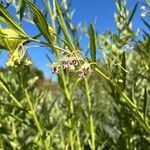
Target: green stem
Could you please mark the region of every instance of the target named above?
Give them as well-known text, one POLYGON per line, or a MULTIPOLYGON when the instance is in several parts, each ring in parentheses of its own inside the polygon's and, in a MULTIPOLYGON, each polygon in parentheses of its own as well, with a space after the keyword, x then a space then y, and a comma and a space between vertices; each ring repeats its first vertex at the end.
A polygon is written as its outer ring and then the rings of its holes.
POLYGON ((28 89, 25 89, 25 93, 27 101, 28 104, 30 109, 31 113, 32 116, 34 121, 39 133, 40 133, 40 135, 42 142, 43 143, 46 150, 48 150, 48 148, 46 144, 45 145, 45 140, 44 142, 42 138, 43 132, 43 131, 37 118, 34 108, 28 93, 27 90, 28 89))
POLYGON ((74 113, 73 102, 70 95, 69 91, 67 87, 67 82, 66 84, 65 76, 63 71, 62 69, 61 74, 63 82, 64 89, 64 93, 68 103, 69 103, 69 112, 71 116, 71 118, 69 117, 68 121, 70 129, 68 130, 70 130, 69 133, 69 138, 71 150, 74 150, 73 135, 73 129, 72 131, 73 125, 72 120, 72 116, 74 113))
POLYGON ((29 95, 26 89, 25 88, 25 93, 27 100, 27 102, 29 106, 31 113, 35 122, 36 126, 38 130, 42 137, 43 132, 40 125, 36 115, 35 112, 35 111, 32 104, 31 99, 30 100, 29 95))
MULTIPOLYGON (((17 138, 15 125, 13 121, 12 126, 12 133, 14 137, 14 144, 16 142, 17 144, 16 138, 17 138)), ((13 147, 13 150, 16 150, 16 145, 11 147, 13 147)))
POLYGON ((78 146, 78 150, 82 150, 80 138, 79 133, 79 131, 77 131, 77 140, 78 146))
MULTIPOLYGON (((63 67, 61 67, 61 75, 63 83, 65 98, 66 96, 67 101, 69 104, 69 112, 71 116, 73 115, 74 111, 73 106, 73 102, 70 95, 69 91, 67 87, 67 83, 65 77, 63 69, 63 67)), ((56 32, 55 21, 56 17, 56 13, 55 6, 53 6, 54 10, 52 12, 51 6, 49 1, 46 2, 46 0, 43 0, 43 1, 47 8, 48 13, 52 21, 52 27, 54 31, 55 34, 56 32)), ((74 150, 73 136, 73 132, 72 128, 73 128, 72 118, 69 118, 68 121, 69 127, 70 125, 69 138, 69 144, 71 148, 71 150, 74 150)), ((69 52, 57 46, 56 47, 57 42, 57 38, 56 37, 53 43, 53 45, 49 45, 53 50, 54 48, 55 55, 59 62, 60 60, 61 59, 57 50, 59 50, 65 52, 69 52)), ((55 5, 55 4, 54 0, 53 1, 53 5, 55 5)))
POLYGON ((49 44, 44 42, 37 39, 30 39, 30 41, 38 43, 48 47, 50 47, 54 49, 56 49, 60 51, 68 53, 69 51, 55 45, 49 44))
POLYGON ((3 135, 0 135, 0 149, 3 150, 4 150, 3 141, 1 136, 3 135))
POLYGON ((95 150, 95 138, 94 123, 92 113, 92 101, 90 93, 89 85, 87 79, 85 79, 85 84, 86 94, 88 102, 88 106, 89 116, 90 127, 91 137, 91 142, 92 146, 91 149, 94 150, 95 150))

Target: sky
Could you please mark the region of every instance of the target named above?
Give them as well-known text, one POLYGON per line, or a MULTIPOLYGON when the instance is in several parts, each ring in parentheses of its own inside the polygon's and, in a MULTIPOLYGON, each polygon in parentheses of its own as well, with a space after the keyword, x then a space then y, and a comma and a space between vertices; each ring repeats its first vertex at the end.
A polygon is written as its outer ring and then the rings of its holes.
MULTIPOLYGON (((73 19, 73 24, 78 25, 79 23, 88 25, 89 26, 90 23, 95 23, 95 28, 98 33, 103 33, 106 31, 110 30, 115 32, 116 30, 114 19, 114 13, 116 10, 115 3, 114 5, 114 0, 72 0, 71 10, 75 10, 75 11, 73 19)), ((27 51, 32 59, 33 64, 41 70, 42 70, 46 78, 49 78, 51 75, 51 71, 49 67, 47 66, 49 63, 48 58, 47 60, 46 54, 48 53, 48 49, 44 48, 31 48, 27 51)), ((138 9, 136 13, 133 22, 134 20, 133 29, 135 30, 138 28, 145 28, 140 18, 140 14, 141 12, 140 10, 141 4, 139 4, 138 9)), ((38 31, 30 25, 26 24, 23 25, 23 26, 27 33, 35 35, 38 31)), ((0 56, 0 66, 4 66, 4 62, 7 60, 7 56, 6 52, 3 52, 0 56)), ((137 0, 128 0, 127 6, 131 11, 137 1, 137 0)), ((88 40, 83 38, 83 40, 81 40, 81 44, 83 48, 87 48, 88 42, 88 40)), ((41 0, 37 0, 38 3, 39 1, 39 5, 41 4, 41 0)), ((11 9, 10 12, 15 13, 11 9)))

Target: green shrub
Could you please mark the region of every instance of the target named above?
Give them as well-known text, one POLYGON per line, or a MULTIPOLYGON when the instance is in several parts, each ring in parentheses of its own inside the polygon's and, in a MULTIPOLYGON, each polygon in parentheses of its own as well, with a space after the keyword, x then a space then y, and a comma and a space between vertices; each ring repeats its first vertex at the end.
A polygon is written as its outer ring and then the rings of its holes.
MULTIPOLYGON (((91 23, 86 33, 89 39, 89 50, 90 56, 87 56, 81 47, 76 27, 72 24, 70 19, 72 14, 69 10, 70 5, 65 0, 60 3, 55 0, 53 2, 53 8, 48 0, 42 0, 47 16, 43 15, 35 2, 33 3, 28 0, 21 0, 19 1, 1 2, 0 7, 0 21, 7 29, 0 28, 0 48, 9 52, 9 59, 6 65, 7 69, 1 69, 0 76, 0 149, 5 150, 39 149, 54 150, 96 150, 104 149, 116 150, 125 149, 148 150, 150 146, 150 107, 149 103, 150 83, 150 36, 148 30, 141 33, 143 37, 139 37, 137 32, 133 31, 132 26, 132 21, 138 6, 137 2, 131 12, 126 8, 126 1, 115 0, 117 11, 114 15, 117 29, 115 33, 110 31, 103 34, 98 34, 91 23), (44 78, 42 73, 33 67, 30 59, 26 51, 28 44, 36 43, 49 49, 56 61, 54 62, 47 56, 50 62, 51 72, 57 76, 58 82, 51 81, 44 78), (39 34, 33 37, 26 34, 24 30, 20 25, 23 19, 28 20, 38 28, 39 34), (13 6, 17 9, 17 14, 20 23, 18 23, 6 9, 13 6), (51 25, 47 22, 51 18, 51 25), (29 16, 24 15, 28 12, 29 16), (99 54, 101 57, 99 61, 99 54)), ((145 5, 142 9, 142 21, 149 30, 150 26, 147 19, 149 19, 150 1, 147 0, 145 5)))

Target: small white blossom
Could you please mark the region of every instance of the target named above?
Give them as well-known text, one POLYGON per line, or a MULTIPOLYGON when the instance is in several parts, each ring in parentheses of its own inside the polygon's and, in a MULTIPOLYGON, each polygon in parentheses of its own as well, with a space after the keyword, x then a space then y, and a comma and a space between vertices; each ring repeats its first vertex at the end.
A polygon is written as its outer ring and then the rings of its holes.
POLYGON ((58 74, 60 71, 60 65, 56 64, 58 63, 54 63, 52 64, 51 65, 51 69, 53 74, 58 74))
POLYGON ((79 71, 79 76, 80 78, 84 78, 89 74, 91 73, 91 69, 90 64, 86 62, 87 63, 84 63, 81 67, 79 71))

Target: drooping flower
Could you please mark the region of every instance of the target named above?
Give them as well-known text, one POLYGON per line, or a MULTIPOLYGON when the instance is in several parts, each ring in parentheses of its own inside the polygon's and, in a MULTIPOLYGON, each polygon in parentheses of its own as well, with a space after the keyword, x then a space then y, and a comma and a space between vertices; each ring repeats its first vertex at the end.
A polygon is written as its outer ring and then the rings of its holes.
POLYGON ((51 69, 53 74, 58 74, 60 71, 60 65, 57 63, 52 63, 51 65, 51 69))
POLYGON ((74 70, 75 68, 74 64, 72 62, 66 61, 62 61, 62 63, 63 67, 69 70, 74 70))
POLYGON ((86 62, 87 63, 84 63, 81 67, 79 71, 79 76, 80 78, 84 78, 91 73, 91 69, 90 64, 86 62))
POLYGON ((78 65, 78 61, 76 57, 70 56, 72 57, 68 56, 67 57, 66 56, 62 62, 62 64, 64 67, 65 68, 70 70, 74 70, 77 65, 78 65))

